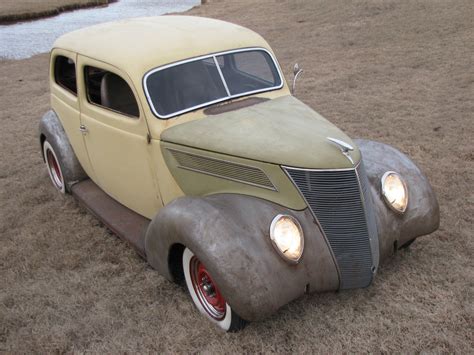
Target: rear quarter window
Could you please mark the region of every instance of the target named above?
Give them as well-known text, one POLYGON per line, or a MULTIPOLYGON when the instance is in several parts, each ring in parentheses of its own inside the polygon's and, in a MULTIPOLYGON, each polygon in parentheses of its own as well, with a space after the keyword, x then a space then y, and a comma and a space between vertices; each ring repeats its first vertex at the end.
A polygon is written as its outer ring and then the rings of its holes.
POLYGON ((76 68, 74 60, 70 58, 63 56, 56 56, 54 63, 54 77, 57 84, 77 96, 77 87, 76 68))

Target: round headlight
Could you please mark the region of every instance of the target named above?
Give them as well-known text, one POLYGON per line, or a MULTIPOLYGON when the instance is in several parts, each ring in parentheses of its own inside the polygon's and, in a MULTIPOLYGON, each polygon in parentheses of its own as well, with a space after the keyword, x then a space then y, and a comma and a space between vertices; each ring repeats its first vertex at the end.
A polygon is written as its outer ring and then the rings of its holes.
POLYGON ((405 212, 408 204, 408 192, 406 184, 398 173, 391 171, 387 171, 383 176, 381 180, 382 188, 382 194, 388 206, 395 211, 401 213, 405 212))
POLYGON ((304 238, 302 229, 297 219, 289 215, 278 214, 273 220, 270 227, 270 238, 275 248, 282 257, 288 261, 296 264, 300 259, 302 255, 304 247, 304 238))

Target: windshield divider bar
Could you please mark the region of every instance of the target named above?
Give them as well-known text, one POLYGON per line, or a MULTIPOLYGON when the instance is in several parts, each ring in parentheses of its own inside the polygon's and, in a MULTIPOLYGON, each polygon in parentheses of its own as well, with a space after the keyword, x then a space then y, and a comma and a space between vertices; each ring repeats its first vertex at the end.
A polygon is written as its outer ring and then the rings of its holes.
POLYGON ((231 95, 224 77, 218 62, 216 56, 213 56, 214 61, 221 78, 222 81, 226 90, 227 94, 230 99, 231 95))

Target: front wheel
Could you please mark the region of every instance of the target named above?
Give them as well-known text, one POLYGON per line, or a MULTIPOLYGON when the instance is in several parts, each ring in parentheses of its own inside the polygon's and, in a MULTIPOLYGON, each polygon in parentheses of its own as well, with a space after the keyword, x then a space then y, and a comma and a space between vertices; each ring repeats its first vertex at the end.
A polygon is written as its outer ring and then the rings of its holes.
POLYGON ((246 322, 232 310, 230 306, 225 300, 204 264, 196 257, 190 249, 186 248, 184 251, 182 260, 184 273, 187 287, 193 301, 200 312, 213 322, 217 324, 223 331, 234 332, 240 330, 245 326, 246 322))

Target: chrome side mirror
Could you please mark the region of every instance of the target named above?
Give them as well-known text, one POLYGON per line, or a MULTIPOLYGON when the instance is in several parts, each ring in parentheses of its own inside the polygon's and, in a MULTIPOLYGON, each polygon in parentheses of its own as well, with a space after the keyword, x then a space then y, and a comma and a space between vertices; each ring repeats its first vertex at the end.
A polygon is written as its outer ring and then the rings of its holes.
POLYGON ((292 85, 292 93, 295 94, 296 84, 297 79, 300 74, 303 71, 299 66, 297 62, 294 66, 293 71, 294 77, 292 85))

